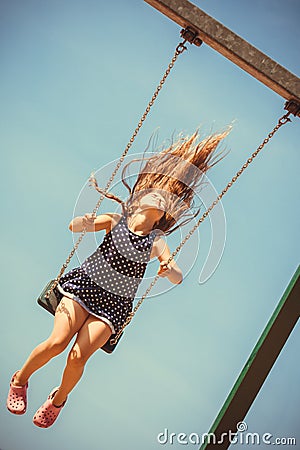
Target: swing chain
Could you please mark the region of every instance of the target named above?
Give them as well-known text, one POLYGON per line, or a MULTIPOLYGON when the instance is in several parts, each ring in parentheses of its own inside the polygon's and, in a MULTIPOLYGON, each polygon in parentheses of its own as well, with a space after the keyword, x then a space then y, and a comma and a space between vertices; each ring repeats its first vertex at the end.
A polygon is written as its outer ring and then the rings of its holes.
MULTIPOLYGON (((157 97, 173 67, 179 55, 183 53, 188 48, 183 44, 187 43, 185 38, 183 42, 179 43, 176 48, 174 55, 171 60, 153 95, 146 108, 126 147, 115 168, 108 182, 107 183, 103 194, 101 194, 99 199, 92 212, 92 217, 95 218, 98 210, 115 177, 127 154, 133 143, 157 97)), ((45 298, 49 298, 52 292, 56 287, 65 270, 70 262, 83 238, 87 232, 86 228, 84 228, 81 233, 65 262, 62 266, 59 273, 51 285, 51 286, 45 295, 45 298)))
POLYGON ((177 56, 184 52, 184 51, 188 49, 187 48, 184 44, 186 43, 186 40, 184 40, 181 44, 180 42, 176 48, 175 56, 176 54, 177 56))
POLYGON ((134 308, 128 315, 125 321, 119 331, 117 332, 115 337, 110 339, 110 343, 111 345, 115 345, 118 341, 122 333, 126 327, 132 320, 137 311, 147 296, 159 279, 161 277, 158 275, 156 275, 141 298, 136 304, 134 308))
MULTIPOLYGON (((292 112, 289 112, 284 115, 280 117, 277 124, 258 147, 247 160, 241 168, 217 197, 213 202, 207 209, 202 216, 188 233, 182 241, 176 248, 170 256, 167 262, 168 265, 171 262, 200 225, 210 213, 228 191, 231 187, 254 159, 270 140, 274 135, 282 126, 288 122, 292 122, 289 116, 292 112)), ((141 305, 148 294, 154 286, 160 277, 159 275, 156 275, 146 291, 141 298, 137 303, 133 310, 128 316, 125 322, 114 338, 110 339, 110 343, 113 345, 116 344, 125 327, 130 323, 138 309, 141 305)))

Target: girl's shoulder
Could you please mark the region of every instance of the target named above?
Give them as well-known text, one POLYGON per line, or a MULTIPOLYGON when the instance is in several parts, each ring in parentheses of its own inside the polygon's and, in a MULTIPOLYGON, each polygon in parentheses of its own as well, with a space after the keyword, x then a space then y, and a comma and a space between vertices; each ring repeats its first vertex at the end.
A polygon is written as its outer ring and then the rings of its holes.
POLYGON ((169 248, 164 238, 159 234, 157 235, 155 235, 155 237, 153 241, 153 244, 150 258, 159 257, 164 251, 168 251, 169 249, 169 248))
POLYGON ((116 213, 104 213, 106 214, 101 214, 96 217, 94 221, 95 231, 99 231, 104 230, 106 231, 106 234, 110 232, 119 221, 121 217, 121 215, 116 213))
POLYGON ((119 222, 122 217, 122 214, 116 213, 107 213, 107 214, 111 219, 109 228, 107 229, 107 233, 111 231, 119 222))

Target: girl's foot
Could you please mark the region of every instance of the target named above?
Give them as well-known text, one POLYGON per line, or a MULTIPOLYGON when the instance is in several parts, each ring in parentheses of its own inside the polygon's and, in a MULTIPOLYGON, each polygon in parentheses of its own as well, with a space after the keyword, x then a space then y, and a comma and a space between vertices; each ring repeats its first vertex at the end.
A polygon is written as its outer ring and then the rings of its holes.
POLYGON ((39 408, 35 414, 33 419, 33 423, 37 426, 43 428, 47 428, 53 425, 59 414, 66 402, 66 399, 61 406, 55 406, 53 403, 53 398, 55 394, 59 388, 55 387, 49 395, 45 403, 39 408))
POLYGON ((19 386, 14 384, 14 381, 18 371, 12 376, 12 378, 10 383, 10 387, 7 399, 7 408, 11 413, 19 415, 23 414, 26 412, 27 404, 27 394, 28 382, 23 386, 19 386))

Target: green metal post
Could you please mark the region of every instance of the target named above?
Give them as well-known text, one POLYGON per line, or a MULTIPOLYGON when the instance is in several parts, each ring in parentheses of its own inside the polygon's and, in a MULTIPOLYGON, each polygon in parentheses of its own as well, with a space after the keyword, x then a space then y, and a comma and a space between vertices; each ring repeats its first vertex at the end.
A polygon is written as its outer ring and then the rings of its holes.
POLYGON ((236 434, 237 428, 237 424, 243 420, 251 406, 270 371, 289 336, 298 320, 300 313, 300 266, 299 266, 289 284, 270 319, 233 387, 207 435, 205 441, 199 450, 207 450, 216 449, 221 450, 226 449, 230 446, 229 431, 236 434))

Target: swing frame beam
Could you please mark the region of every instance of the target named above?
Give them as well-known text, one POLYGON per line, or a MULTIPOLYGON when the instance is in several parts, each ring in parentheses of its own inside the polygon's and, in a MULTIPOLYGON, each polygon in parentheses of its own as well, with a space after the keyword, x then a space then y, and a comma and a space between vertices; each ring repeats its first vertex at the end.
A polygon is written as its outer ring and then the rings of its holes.
MULTIPOLYGON (((300 104, 300 79, 246 41, 192 3, 187 0, 143 0, 147 3, 184 28, 189 27, 195 31, 200 39, 214 49, 285 99, 289 101, 293 100, 300 104)), ((300 116, 300 107, 296 115, 300 116)))

